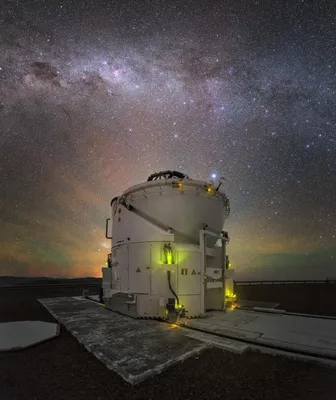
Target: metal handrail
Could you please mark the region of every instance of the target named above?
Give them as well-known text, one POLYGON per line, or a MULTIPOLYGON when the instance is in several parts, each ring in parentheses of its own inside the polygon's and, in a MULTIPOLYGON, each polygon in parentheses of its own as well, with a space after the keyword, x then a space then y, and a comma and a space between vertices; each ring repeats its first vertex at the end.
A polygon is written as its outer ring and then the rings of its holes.
POLYGON ((313 284, 311 283, 320 284, 334 284, 336 283, 336 279, 326 279, 324 280, 254 280, 238 281, 234 281, 236 285, 265 285, 272 284, 313 284))

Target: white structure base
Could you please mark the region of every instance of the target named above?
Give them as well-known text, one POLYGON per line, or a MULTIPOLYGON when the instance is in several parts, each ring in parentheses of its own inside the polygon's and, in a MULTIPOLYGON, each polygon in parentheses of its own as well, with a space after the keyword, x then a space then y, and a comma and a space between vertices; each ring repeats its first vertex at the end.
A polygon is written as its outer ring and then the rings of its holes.
POLYGON ((174 250, 175 264, 163 264, 160 259, 160 254, 165 242, 159 242, 126 244, 114 248, 114 258, 129 261, 123 265, 115 264, 110 268, 103 268, 103 297, 107 308, 136 318, 165 318, 168 299, 175 297, 169 288, 168 275, 170 270, 170 284, 172 289, 177 295, 180 307, 185 308, 187 318, 195 318, 204 316, 207 310, 225 310, 226 302, 233 300, 226 298, 225 293, 233 294, 233 270, 225 270, 219 257, 222 253, 222 247, 207 249, 208 254, 205 259, 210 267, 206 267, 202 261, 202 252, 198 246, 190 245, 177 245, 171 240, 174 250), (118 258, 121 252, 122 257, 118 258))

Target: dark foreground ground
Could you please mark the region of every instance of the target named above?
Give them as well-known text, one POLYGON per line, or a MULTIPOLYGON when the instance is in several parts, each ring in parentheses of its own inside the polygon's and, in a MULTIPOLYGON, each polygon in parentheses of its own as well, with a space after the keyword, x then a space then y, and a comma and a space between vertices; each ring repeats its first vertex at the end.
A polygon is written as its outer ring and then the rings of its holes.
MULTIPOLYGON (((104 365, 82 347, 63 327, 60 337, 32 348, 17 353, 0 353, 0 400, 33 399, 49 400, 60 399, 96 400, 101 399, 157 399, 161 400, 184 399, 228 399, 233 400, 254 399, 281 400, 295 399, 336 400, 336 370, 277 356, 272 356, 249 352, 241 356, 215 349, 209 350, 198 356, 170 368, 160 375, 134 387, 126 383, 116 374, 106 369, 104 365)), ((48 293, 26 291, 0 292, 0 321, 31 320, 53 321, 53 317, 37 302, 36 297, 49 297, 48 293)), ((63 291, 63 295, 72 295, 81 293, 67 293, 63 291)), ((54 297, 62 294, 53 291, 54 297)))

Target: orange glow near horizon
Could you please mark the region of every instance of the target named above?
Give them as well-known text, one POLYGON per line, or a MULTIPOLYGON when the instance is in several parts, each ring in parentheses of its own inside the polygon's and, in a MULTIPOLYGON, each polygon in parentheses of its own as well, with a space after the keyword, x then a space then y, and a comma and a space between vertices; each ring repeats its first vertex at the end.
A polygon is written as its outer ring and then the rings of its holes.
MULTIPOLYGON (((3 214, 15 216, 6 224, 0 251, 0 274, 15 276, 92 277, 101 277, 101 269, 105 264, 112 241, 105 239, 105 218, 109 216, 111 195, 102 196, 92 187, 77 179, 68 180, 61 168, 54 171, 52 176, 58 179, 58 189, 56 193, 53 184, 43 186, 45 200, 33 204, 28 212, 22 208, 14 208, 11 203, 4 204, 3 214)), ((307 260, 307 237, 297 233, 290 236, 281 235, 275 231, 264 234, 258 219, 250 217, 241 222, 231 215, 225 226, 229 233, 231 240, 227 248, 227 252, 236 271, 249 271, 253 274, 256 268, 263 268, 266 272, 270 264, 283 268, 289 279, 293 271, 305 267, 307 260)), ((335 258, 336 250, 322 242, 317 241, 309 246, 310 254, 318 259, 321 255, 330 254, 330 263, 335 258)), ((123 188, 130 183, 125 181, 123 188)))

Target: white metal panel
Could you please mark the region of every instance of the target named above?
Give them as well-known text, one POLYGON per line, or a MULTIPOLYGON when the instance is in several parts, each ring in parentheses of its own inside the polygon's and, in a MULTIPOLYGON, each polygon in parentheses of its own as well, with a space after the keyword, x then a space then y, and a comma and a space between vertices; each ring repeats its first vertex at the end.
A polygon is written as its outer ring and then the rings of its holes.
POLYGON ((207 289, 222 288, 223 286, 223 282, 216 281, 214 282, 208 282, 206 283, 207 289))
POLYGON ((140 316, 144 317, 148 316, 155 317, 159 317, 160 315, 160 297, 158 296, 146 295, 138 295, 137 298, 137 315, 140 316))
POLYGON ((150 270, 151 266, 150 253, 151 249, 150 247, 150 243, 134 243, 129 245, 129 290, 131 293, 135 293, 150 294, 150 270))
POLYGON ((117 265, 113 267, 117 281, 119 282, 119 288, 117 287, 114 289, 118 289, 126 293, 129 289, 129 245, 123 245, 119 247, 118 247, 116 251, 116 255, 117 265))
POLYGON ((177 275, 178 295, 196 295, 200 294, 201 286, 200 261, 200 253, 195 251, 178 251, 177 256, 178 264, 177 275))
POLYGON ((190 317, 198 317, 203 314, 203 312, 201 308, 202 303, 201 301, 201 297, 198 293, 198 295, 181 295, 179 296, 180 304, 184 306, 187 311, 187 316, 190 317))
POLYGON ((102 267, 102 287, 103 289, 107 289, 112 288, 112 268, 108 268, 104 267, 103 269, 102 267))

